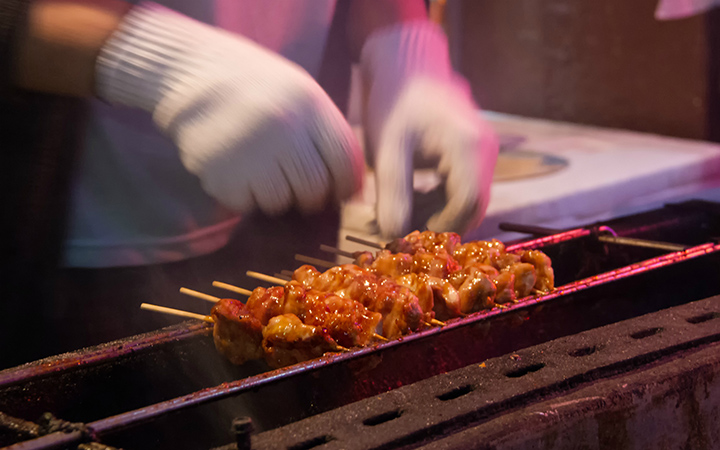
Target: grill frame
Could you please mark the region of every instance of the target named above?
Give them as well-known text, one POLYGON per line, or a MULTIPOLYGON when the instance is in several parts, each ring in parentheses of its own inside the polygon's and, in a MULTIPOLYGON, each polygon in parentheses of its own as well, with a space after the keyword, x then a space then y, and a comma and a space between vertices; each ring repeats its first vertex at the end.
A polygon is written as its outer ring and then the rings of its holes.
MULTIPOLYGON (((322 449, 416 448, 461 432, 471 433, 459 448, 493 448, 491 443, 479 438, 488 435, 488 427, 472 436, 472 430, 510 413, 546 402, 561 406, 549 410, 548 416, 565 406, 564 397, 595 384, 614 379, 618 380, 663 365, 679 357, 711 348, 716 350, 710 367, 720 370, 720 295, 605 326, 548 342, 427 379, 372 398, 364 400, 252 437, 253 450, 286 450, 294 448, 316 448, 311 443, 327 440, 322 449), (711 314, 711 320, 692 321, 711 314), (640 335, 644 331, 657 329, 661 331, 640 335), (588 348, 595 349, 586 355, 583 351, 588 348)), ((581 403, 576 414, 597 415, 610 409, 609 395, 605 394, 566 403, 581 403)), ((706 400, 716 407, 720 405, 720 398, 706 400)), ((230 450, 236 447, 230 445, 217 450, 230 450)), ((626 382, 618 381, 616 385, 621 386, 626 382)))
MULTIPOLYGON (((277 385, 323 385, 322 380, 336 380, 329 386, 333 392, 347 380, 356 378, 369 370, 381 373, 382 383, 376 386, 355 382, 357 390, 349 395, 335 395, 333 399, 302 413, 310 415, 335 408, 397 387, 466 365, 469 361, 457 355, 457 343, 448 342, 454 340, 491 339, 498 330, 504 331, 538 314, 546 307, 561 308, 560 302, 609 286, 617 286, 618 282, 709 258, 717 265, 720 244, 708 243, 694 246, 682 252, 675 252, 649 258, 640 263, 601 273, 562 286, 550 294, 524 300, 506 309, 481 312, 466 318, 450 321, 446 327, 427 330, 398 340, 343 354, 330 355, 287 368, 260 373, 263 368, 249 367, 249 377, 234 369, 233 375, 241 378, 207 386, 182 395, 177 395, 127 411, 93 420, 83 420, 93 432, 89 435, 66 433, 34 439, 35 448, 50 448, 87 439, 104 440, 115 433, 147 422, 173 412, 183 411, 255 390, 264 392, 277 385), (415 357, 435 354, 447 350, 449 345, 454 349, 447 361, 427 367, 416 363, 407 365, 397 378, 388 373, 399 366, 386 361, 408 351, 415 357)), ((194 343, 201 341, 207 343, 210 325, 188 322, 173 327, 77 352, 61 355, 0 372, 0 410, 9 413, 7 391, 29 383, 68 378, 85 370, 90 372, 165 348, 170 354, 178 350, 194 356, 194 343)), ((704 202, 688 202, 643 214, 604 223, 611 226, 621 235, 694 244, 695 236, 674 236, 687 234, 687 224, 693 222, 712 223, 711 229, 717 229, 717 205, 704 202), (647 220, 658 215, 657 220, 647 220)), ((607 249, 604 245, 597 246, 593 239, 600 224, 508 245, 508 249, 535 248, 549 249, 580 241, 584 247, 596 251, 607 249)), ((494 353, 477 352, 473 357, 478 360, 504 353, 501 348, 494 353)), ((655 254, 650 250, 637 250, 642 254, 655 254)))

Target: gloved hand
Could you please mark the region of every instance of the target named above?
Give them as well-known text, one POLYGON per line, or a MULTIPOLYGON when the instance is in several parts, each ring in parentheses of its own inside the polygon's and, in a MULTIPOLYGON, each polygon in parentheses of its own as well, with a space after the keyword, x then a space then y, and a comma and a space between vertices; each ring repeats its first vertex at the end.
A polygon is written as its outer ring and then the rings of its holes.
POLYGON ((413 162, 416 152, 427 158, 440 160, 436 168, 446 181, 446 206, 431 217, 427 225, 429 230, 464 232, 479 224, 488 206, 490 189, 498 151, 497 139, 490 127, 480 118, 466 82, 454 73, 449 60, 447 39, 441 29, 428 21, 412 21, 379 30, 368 38, 361 51, 361 70, 368 91, 364 114, 366 136, 375 170, 377 197, 377 220, 381 233, 387 237, 397 237, 409 231, 413 194, 413 162))
POLYGON ((155 123, 178 147, 183 164, 192 173, 198 176, 204 189, 227 207, 241 211, 248 211, 258 207, 268 214, 282 213, 295 203, 303 211, 312 211, 321 207, 332 190, 340 200, 348 197, 360 187, 364 166, 361 149, 348 123, 319 85, 300 67, 244 38, 198 22, 155 4, 145 3, 132 9, 102 49, 96 69, 98 96, 108 102, 141 108, 151 112, 155 123))

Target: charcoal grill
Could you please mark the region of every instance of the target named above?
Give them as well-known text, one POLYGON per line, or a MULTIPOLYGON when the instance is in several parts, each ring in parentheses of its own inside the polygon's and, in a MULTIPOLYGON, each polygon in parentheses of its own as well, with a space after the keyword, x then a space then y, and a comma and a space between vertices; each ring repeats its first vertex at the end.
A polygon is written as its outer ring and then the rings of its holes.
MULTIPOLYGON (((626 396, 632 399, 638 389, 650 386, 643 369, 661 370, 656 379, 687 379, 694 373, 709 379, 718 373, 720 326, 720 271, 720 205, 711 202, 691 201, 572 230, 531 230, 542 236, 510 244, 509 249, 540 248, 552 258, 558 288, 549 294, 528 298, 507 308, 485 311, 397 340, 343 354, 335 354, 279 370, 270 370, 261 362, 232 367, 213 348, 210 325, 189 322, 71 353, 56 356, 0 372, 0 445, 27 449, 112 447, 129 449, 242 447, 249 443, 254 448, 441 448, 468 448, 473 441, 477 448, 498 448, 498 422, 511 435, 541 440, 565 434, 554 427, 566 413, 579 421, 588 414, 633 414, 607 404, 608 380, 628 378, 626 396), (674 378, 669 368, 681 356, 697 363, 674 378), (571 406, 534 411, 547 414, 523 416, 528 410, 546 404, 571 406), (525 419, 535 424, 525 433, 509 432, 525 419), (594 389, 596 395, 571 399, 582 389, 594 389), (246 417, 250 417, 255 432, 250 439, 246 417), (235 418, 238 434, 233 436, 230 428, 235 418)), ((707 400, 694 410, 700 421, 720 412, 720 405, 703 413, 700 408, 719 401, 717 384, 707 380, 707 400)), ((706 431, 695 429, 693 436, 720 447, 720 439, 708 424, 706 431)), ((616 426, 618 418, 606 422, 616 426)))

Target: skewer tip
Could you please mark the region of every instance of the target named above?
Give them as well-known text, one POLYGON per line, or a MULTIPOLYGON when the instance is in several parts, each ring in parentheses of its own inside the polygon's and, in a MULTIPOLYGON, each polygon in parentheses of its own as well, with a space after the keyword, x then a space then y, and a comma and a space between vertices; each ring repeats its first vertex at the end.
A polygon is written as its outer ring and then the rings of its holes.
POLYGON ((176 309, 153 304, 143 303, 139 306, 142 309, 153 311, 165 314, 196 319, 211 323, 215 323, 211 316, 204 315, 176 309))
POLYGON ((232 285, 222 282, 217 281, 213 281, 212 286, 224 289, 241 294, 242 295, 248 296, 252 295, 252 291, 232 285))
POLYGON ((180 293, 197 298, 205 300, 211 302, 216 303, 220 301, 220 298, 206 294, 190 289, 183 287, 180 288, 180 293))

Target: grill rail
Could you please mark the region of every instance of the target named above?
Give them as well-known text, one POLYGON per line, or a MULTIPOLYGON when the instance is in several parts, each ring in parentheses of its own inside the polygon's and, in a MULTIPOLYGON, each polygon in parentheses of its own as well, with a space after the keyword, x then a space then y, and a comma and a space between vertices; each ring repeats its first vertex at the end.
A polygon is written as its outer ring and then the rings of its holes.
MULTIPOLYGON (((158 365, 158 353, 183 356, 190 365, 198 351, 215 353, 209 338, 211 325, 191 322, 77 352, 61 355, 0 372, 0 410, 20 420, 30 420, 40 410, 49 410, 64 418, 85 423, 90 433, 77 431, 54 433, 23 442, 19 448, 57 448, 90 440, 112 443, 117 434, 122 444, 124 432, 170 414, 195 410, 200 406, 235 398, 243 394, 258 397, 275 388, 300 387, 308 391, 302 401, 300 416, 290 417, 290 421, 331 409, 395 388, 548 340, 670 306, 707 297, 720 291, 702 282, 693 291, 666 289, 659 284, 668 277, 711 276, 720 266, 720 244, 713 242, 715 234, 720 235, 720 227, 715 209, 704 202, 690 202, 589 227, 579 228, 508 245, 507 250, 540 248, 550 255, 562 284, 551 293, 523 299, 515 304, 448 321, 446 326, 422 331, 397 340, 340 354, 333 354, 289 367, 268 371, 266 367, 229 368, 215 356, 213 364, 223 366, 224 373, 201 386, 180 377, 176 386, 145 403, 130 402, 105 409, 95 404, 91 413, 76 405, 68 407, 45 391, 61 382, 67 399, 87 388, 101 390, 113 385, 99 379, 138 366, 160 373, 160 381, 168 377, 158 365), (602 226, 610 226, 621 236, 669 242, 689 248, 667 254, 656 248, 627 247, 599 242, 596 238, 602 226), (655 304, 640 301, 635 305, 626 301, 633 296, 651 297, 655 304), (559 318, 567 320, 562 327, 552 323, 559 318), (21 406, 29 399, 37 399, 35 404, 21 406), (314 389, 333 395, 314 395, 314 389), (618 310, 611 315, 602 308, 618 310)), ((282 418, 269 426, 285 425, 282 418)))

